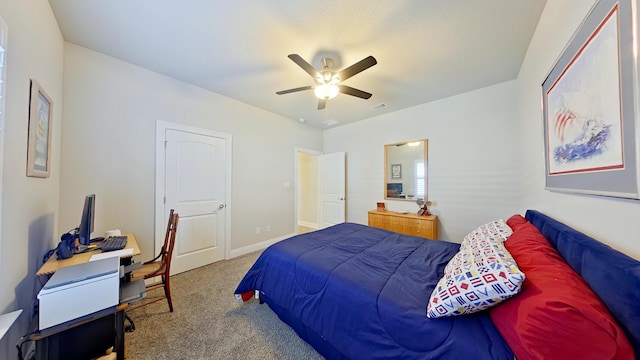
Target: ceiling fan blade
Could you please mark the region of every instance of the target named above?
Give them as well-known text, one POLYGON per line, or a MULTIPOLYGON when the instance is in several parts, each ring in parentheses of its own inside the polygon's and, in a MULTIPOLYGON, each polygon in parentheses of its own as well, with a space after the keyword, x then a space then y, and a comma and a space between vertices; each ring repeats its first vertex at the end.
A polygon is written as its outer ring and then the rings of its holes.
POLYGON ((291 54, 287 56, 304 70, 313 78, 315 79, 318 75, 318 71, 310 64, 297 54, 291 54))
POLYGON ((277 90, 276 94, 281 95, 295 92, 309 90, 313 89, 313 86, 303 86, 305 87, 301 87, 284 90, 278 91, 277 90))
POLYGON ((369 99, 372 95, 373 94, 357 89, 344 85, 338 85, 339 89, 339 92, 361 98, 365 99, 369 99))
POLYGON ((372 56, 368 56, 368 57, 344 69, 338 73, 341 81, 343 81, 371 67, 377 64, 377 60, 372 56))
POLYGON ((318 105, 317 109, 320 110, 321 110, 325 109, 327 101, 326 99, 319 99, 318 101, 318 105))

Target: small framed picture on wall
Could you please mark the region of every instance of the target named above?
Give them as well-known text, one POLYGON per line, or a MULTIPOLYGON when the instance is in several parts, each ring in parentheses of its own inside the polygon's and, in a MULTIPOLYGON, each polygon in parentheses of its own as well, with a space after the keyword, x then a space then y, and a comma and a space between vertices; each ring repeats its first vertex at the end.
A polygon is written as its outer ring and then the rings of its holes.
POLYGON ((52 101, 48 94, 41 88, 37 81, 31 79, 30 105, 29 114, 28 137, 27 166, 27 176, 44 178, 49 177, 50 172, 51 148, 51 135, 53 107, 52 101))

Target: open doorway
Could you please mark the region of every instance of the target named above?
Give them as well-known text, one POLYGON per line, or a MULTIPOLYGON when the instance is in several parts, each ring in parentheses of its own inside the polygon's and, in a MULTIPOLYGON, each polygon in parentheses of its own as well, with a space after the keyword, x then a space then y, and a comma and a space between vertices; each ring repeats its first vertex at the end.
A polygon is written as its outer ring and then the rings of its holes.
POLYGON ((319 228, 318 200, 319 196, 318 181, 318 157, 321 153, 313 150, 297 148, 295 150, 296 172, 296 178, 295 187, 296 191, 295 202, 296 212, 295 227, 294 231, 298 234, 313 231, 319 228))
POLYGON ((328 227, 346 221, 346 153, 340 152, 325 154, 312 150, 295 148, 295 222, 294 233, 300 233, 307 232, 328 227))

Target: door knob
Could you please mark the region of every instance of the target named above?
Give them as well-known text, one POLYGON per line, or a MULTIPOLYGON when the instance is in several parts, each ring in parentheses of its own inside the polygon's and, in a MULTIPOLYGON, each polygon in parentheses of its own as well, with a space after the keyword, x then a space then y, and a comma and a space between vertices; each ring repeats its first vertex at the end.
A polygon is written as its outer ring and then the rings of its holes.
POLYGON ((342 201, 345 199, 341 197, 341 198, 338 199, 342 201))
POLYGON ((220 204, 219 207, 219 209, 223 209, 225 206, 225 204, 220 204))

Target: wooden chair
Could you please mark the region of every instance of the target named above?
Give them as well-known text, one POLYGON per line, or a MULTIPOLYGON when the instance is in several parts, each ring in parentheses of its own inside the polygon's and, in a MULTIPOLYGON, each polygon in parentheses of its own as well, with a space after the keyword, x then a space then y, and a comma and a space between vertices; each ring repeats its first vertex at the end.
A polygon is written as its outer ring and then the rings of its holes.
POLYGON ((164 243, 159 254, 153 259, 142 264, 140 268, 133 271, 131 275, 131 280, 142 279, 149 279, 157 277, 161 277, 161 282, 146 286, 147 292, 157 289, 164 288, 164 296, 155 297, 150 299, 146 299, 139 304, 128 308, 131 310, 162 300, 166 298, 169 306, 170 312, 173 312, 173 307, 170 289, 170 266, 174 247, 179 215, 171 209, 167 226, 164 243))

